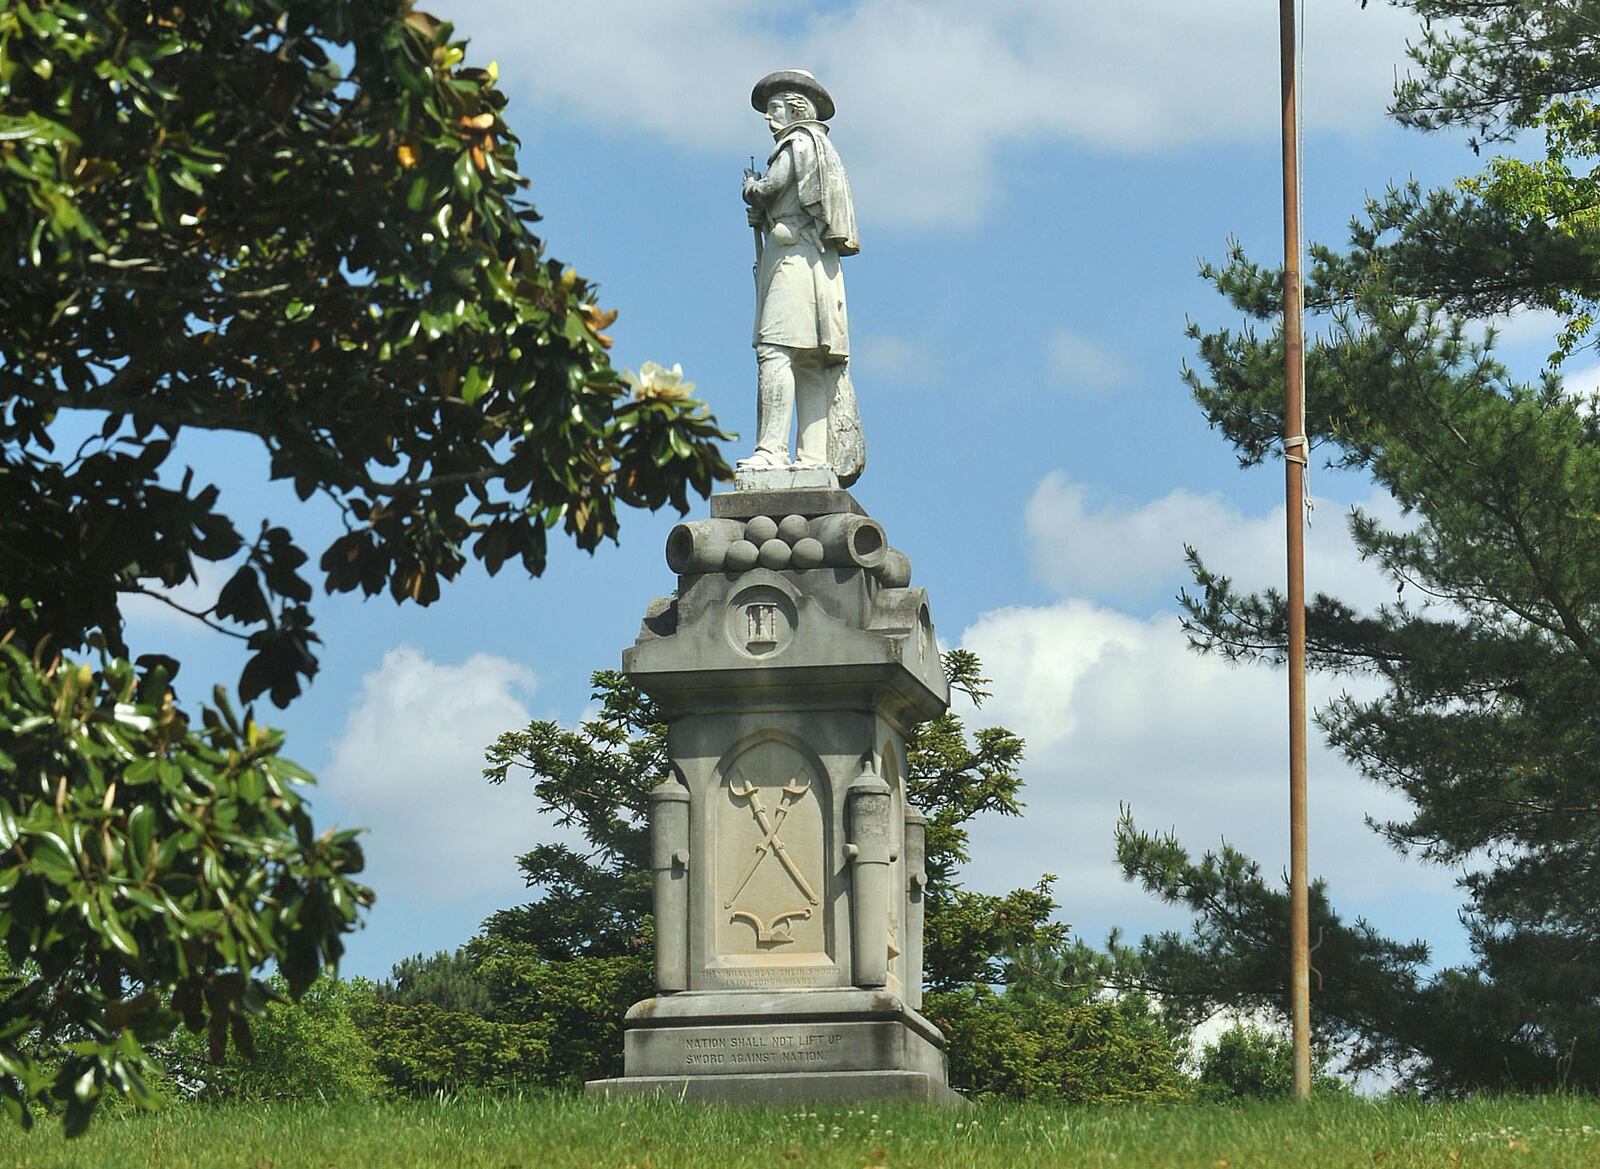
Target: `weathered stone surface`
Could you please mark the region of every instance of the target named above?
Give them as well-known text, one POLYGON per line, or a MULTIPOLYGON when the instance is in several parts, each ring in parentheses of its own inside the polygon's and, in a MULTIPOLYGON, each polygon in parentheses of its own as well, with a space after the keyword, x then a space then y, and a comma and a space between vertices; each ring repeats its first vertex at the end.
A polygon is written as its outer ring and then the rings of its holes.
POLYGON ((631 1077, 591 1081, 586 1086, 587 1094, 600 1096, 663 1095, 673 1099, 732 1104, 766 1105, 805 1102, 823 1103, 865 1100, 884 1100, 964 1106, 967 1100, 948 1086, 944 1078, 912 1071, 856 1071, 852 1072, 824 1072, 792 1075, 760 1073, 721 1076, 631 1077))
POLYGON ((709 511, 713 518, 748 519, 759 516, 782 517, 798 513, 809 518, 822 515, 844 513, 864 515, 865 511, 849 492, 836 487, 826 488, 784 486, 750 489, 713 495, 709 511))
POLYGON ((625 1022, 625 1077, 593 1086, 593 1091, 682 1090, 696 1098, 737 1099, 752 1075, 790 1085, 763 1099, 836 1098, 845 1093, 947 1100, 943 1038, 911 1005, 921 1001, 922 820, 905 800, 906 736, 911 727, 948 709, 949 694, 924 591, 885 584, 909 578, 909 563, 845 492, 733 493, 741 505, 767 495, 758 510, 729 515, 728 495, 713 497, 713 519, 680 524, 669 539, 669 559, 680 575, 673 599, 653 603, 637 643, 623 654, 626 673, 655 700, 666 721, 674 778, 651 795, 652 867, 656 903, 657 996, 634 1006, 625 1022), (794 554, 809 541, 824 562, 813 568, 796 567, 794 554), (757 564, 744 568, 740 548, 755 548, 757 564))
POLYGON ((783 466, 763 467, 738 467, 735 471, 735 491, 841 490, 838 477, 831 467, 809 467, 793 464, 783 466))
POLYGON ((660 995, 634 1004, 625 1017, 625 1027, 644 1022, 666 1025, 710 1024, 732 1024, 777 1017, 808 1019, 826 1017, 845 1020, 870 1021, 886 1018, 898 1018, 930 1040, 938 1040, 939 1032, 931 1022, 907 1007, 900 996, 886 991, 848 987, 825 991, 789 990, 713 992, 690 996, 670 994, 660 995))
POLYGON ((866 1022, 825 1020, 811 1023, 778 1020, 746 1025, 632 1029, 625 1034, 626 1061, 630 1074, 667 1076, 692 1074, 712 1075, 760 1072, 815 1072, 880 1070, 886 1068, 917 1071, 943 1078, 946 1070, 942 1048, 903 1024, 894 1021, 866 1022))

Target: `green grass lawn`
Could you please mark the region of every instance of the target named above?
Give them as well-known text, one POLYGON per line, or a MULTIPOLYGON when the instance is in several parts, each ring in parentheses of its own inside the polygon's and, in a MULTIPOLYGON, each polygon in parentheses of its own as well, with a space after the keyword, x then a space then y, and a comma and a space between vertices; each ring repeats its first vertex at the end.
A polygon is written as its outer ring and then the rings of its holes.
POLYGON ((1332 1100, 1301 1107, 1286 1105, 1093 1108, 997 1104, 956 1111, 908 1107, 744 1109, 647 1101, 601 1103, 567 1096, 364 1105, 182 1106, 153 1116, 103 1117, 78 1141, 66 1142, 55 1125, 43 1124, 32 1134, 0 1129, 0 1167, 128 1169, 370 1169, 437 1165, 446 1169, 738 1169, 745 1166, 778 1169, 939 1169, 1071 1166, 1205 1169, 1383 1167, 1600 1169, 1600 1102, 1591 1098, 1503 1099, 1440 1105, 1332 1100))

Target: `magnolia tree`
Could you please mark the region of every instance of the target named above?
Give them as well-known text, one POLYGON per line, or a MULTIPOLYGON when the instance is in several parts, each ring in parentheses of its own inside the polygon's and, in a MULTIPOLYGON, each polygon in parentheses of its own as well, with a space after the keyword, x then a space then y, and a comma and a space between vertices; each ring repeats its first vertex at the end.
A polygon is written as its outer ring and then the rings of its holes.
POLYGON ((350 834, 317 835, 297 792, 308 777, 279 755, 279 738, 219 691, 209 707, 189 707, 173 687, 180 663, 156 647, 127 645, 123 602, 148 595, 248 644, 238 698, 288 704, 317 670, 312 584, 425 605, 472 559, 540 574, 554 528, 588 550, 617 534, 621 505, 680 508, 727 473, 715 424, 679 377, 655 367, 628 381, 607 360, 612 319, 589 281, 549 254, 534 230, 495 68, 473 68, 449 26, 399 0, 237 0, 229 5, 37 0, 0 10, 0 423, 0 934, 10 965, 0 999, 0 1097, 24 1123, 40 1100, 64 1109, 69 1132, 81 1129, 108 1088, 147 1102, 141 1046, 181 1021, 209 1034, 212 1051, 250 1042, 246 1018, 265 996, 254 972, 276 960, 295 996, 333 961, 369 892, 353 881, 362 857, 350 834), (207 430, 259 441, 274 476, 338 514, 336 536, 309 547, 287 520, 241 531, 213 487, 182 466, 187 440, 207 430), (172 591, 210 562, 226 579, 214 604, 186 607, 172 591))

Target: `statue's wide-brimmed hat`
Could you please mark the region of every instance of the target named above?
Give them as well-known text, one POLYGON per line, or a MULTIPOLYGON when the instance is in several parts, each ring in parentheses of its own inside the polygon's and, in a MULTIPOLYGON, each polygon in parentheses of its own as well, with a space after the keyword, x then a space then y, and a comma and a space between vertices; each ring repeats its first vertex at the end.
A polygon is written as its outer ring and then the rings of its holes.
POLYGON ((835 107, 832 99, 826 90, 810 72, 803 70, 780 70, 768 74, 760 79, 753 88, 751 97, 752 107, 758 111, 765 111, 768 102, 775 93, 795 92, 809 97, 816 108, 818 120, 827 121, 835 114, 835 107))

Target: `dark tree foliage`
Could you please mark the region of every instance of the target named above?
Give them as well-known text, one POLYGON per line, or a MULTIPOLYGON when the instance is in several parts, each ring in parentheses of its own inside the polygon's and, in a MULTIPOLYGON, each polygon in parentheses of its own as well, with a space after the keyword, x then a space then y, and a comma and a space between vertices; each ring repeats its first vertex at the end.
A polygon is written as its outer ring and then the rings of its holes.
MULTIPOLYGON (((1307 607, 1310 666, 1381 684, 1377 698, 1341 697, 1316 715, 1327 740, 1370 778, 1407 796, 1410 815, 1374 826, 1404 853, 1461 871, 1474 963, 1425 976, 1426 951, 1341 922, 1316 891, 1312 932, 1324 936, 1314 960, 1325 980, 1312 1005, 1323 1037, 1344 1043, 1359 1065, 1379 1059, 1409 1067, 1418 1086, 1444 1093, 1502 1086, 1600 1085, 1600 620, 1600 415, 1549 369, 1532 384, 1514 380, 1462 316, 1529 306, 1555 307, 1569 318, 1556 360, 1587 337, 1595 268, 1594 180, 1570 166, 1597 153, 1591 93, 1600 83, 1594 3, 1406 3, 1433 22, 1413 53, 1417 73, 1399 89, 1396 116, 1423 129, 1470 124, 1485 142, 1537 127, 1551 147, 1545 165, 1498 160, 1455 192, 1394 191, 1354 225, 1348 250, 1313 249, 1306 433, 1332 465, 1367 474, 1402 506, 1408 522, 1393 530, 1356 510, 1349 521, 1357 548, 1394 582, 1395 600, 1366 613, 1320 594, 1307 607)), ((1227 848, 1195 862, 1175 841, 1122 826, 1118 849, 1129 877, 1197 912, 1195 934, 1147 939, 1132 957, 1148 981, 1185 1002, 1284 1001, 1287 977, 1285 896, 1227 848)), ((1241 330, 1192 331, 1200 361, 1186 376, 1208 419, 1251 466, 1276 453, 1283 430, 1279 274, 1238 252, 1204 273, 1247 319, 1241 330)), ((1237 662, 1282 663, 1286 644, 1285 599, 1274 591, 1245 596, 1191 551, 1196 587, 1183 598, 1192 644, 1237 662)))
MULTIPOLYGON (((1228 1101, 1290 1098, 1293 1086, 1293 1051, 1291 1041, 1281 1034, 1274 1034, 1237 1023, 1225 1031, 1201 1052, 1198 1080, 1201 1099, 1228 1101)), ((1349 1094, 1348 1086, 1326 1074, 1314 1050, 1314 1091, 1349 1094)))
MULTIPOLYGON (((1057 906, 1051 894, 1054 877, 1046 874, 1034 888, 1014 890, 1002 896, 964 890, 959 881, 959 867, 969 861, 969 825, 975 817, 989 813, 1011 817, 1022 815, 1020 766, 1026 746, 1021 738, 1003 727, 980 728, 969 736, 961 716, 949 713, 914 728, 907 741, 907 799, 927 816, 924 983, 931 990, 948 990, 976 982, 993 983, 1003 979, 1002 958, 1007 954, 1023 948, 1048 949, 1065 944, 1067 925, 1049 921, 1057 906)), ((952 686, 980 705, 988 695, 978 659, 968 650, 951 650, 943 659, 952 686)))
POLYGON ((404 1004, 376 1000, 357 1010, 355 1017, 386 1086, 393 1091, 412 1096, 477 1089, 511 1089, 544 1082, 549 1074, 550 1049, 539 1027, 495 1022, 475 1012, 449 1010, 427 1001, 404 1004))
POLYGON ((1424 22, 1423 36, 1408 50, 1415 71, 1397 85, 1393 113, 1399 123, 1427 131, 1466 126, 1475 134, 1469 143, 1476 152, 1483 144, 1510 141, 1520 129, 1536 125, 1554 102, 1591 96, 1600 73, 1600 38, 1596 32, 1594 5, 1586 0, 1390 0, 1392 6, 1412 9, 1424 22))
POLYGON ((247 1018, 274 994, 252 974, 275 958, 287 993, 298 998, 343 953, 342 937, 371 893, 350 879, 363 865, 353 832, 316 834, 299 791, 310 776, 280 755, 281 736, 232 710, 221 688, 196 727, 174 703, 161 669, 140 676, 126 660, 38 665, 11 645, 0 645, 0 938, 8 961, 0 971, 0 1103, 26 1126, 37 1103, 62 1112, 68 1134, 82 1132, 105 1093, 125 1094, 141 1107, 156 1104, 143 1045, 165 1038, 178 1023, 206 1035, 209 1054, 219 1060, 230 1039, 247 1054, 254 1050, 247 1018))
MULTIPOLYGON (((1288 893, 1264 879, 1258 865, 1227 845, 1196 860, 1172 836, 1141 833, 1125 813, 1117 832, 1117 852, 1126 875, 1165 901, 1192 910, 1197 920, 1188 935, 1169 930, 1128 946, 1114 936, 1101 963, 1101 977, 1115 987, 1159 996, 1167 1020, 1194 1027, 1222 1008, 1243 1013, 1284 1003, 1289 932, 1288 893)), ((1348 1070, 1358 1071, 1407 1061, 1430 1034, 1419 976, 1429 954, 1422 943, 1399 944, 1382 937, 1365 921, 1344 922, 1329 904, 1323 883, 1314 882, 1311 891, 1311 934, 1316 943, 1312 1000, 1314 1033, 1340 1046, 1348 1070)))
POLYGON ((652 701, 618 671, 599 671, 591 678, 598 711, 574 732, 553 721, 536 721, 523 730, 505 732, 487 749, 485 778, 501 784, 514 775, 532 777, 534 798, 562 827, 580 830, 588 849, 582 853, 564 844, 539 844, 518 859, 528 887, 541 891, 538 900, 494 914, 484 925, 488 938, 529 945, 546 960, 563 961, 580 957, 613 958, 639 954, 645 944, 651 896, 646 817, 649 791, 670 774, 665 728, 652 701))
POLYGON ((447 1011, 475 1013, 485 1013, 490 1005, 489 993, 464 948, 452 952, 440 951, 430 957, 419 954, 402 960, 393 966, 391 978, 377 984, 373 990, 378 1001, 408 1006, 426 1002, 447 1011))
POLYGON ((1556 346, 1556 357, 1595 343, 1593 330, 1600 287, 1600 241, 1594 218, 1600 196, 1594 161, 1600 150, 1600 124, 1593 102, 1600 66, 1600 37, 1596 36, 1597 7, 1591 0, 1390 0, 1424 18, 1423 34, 1410 49, 1412 72, 1397 87, 1393 113, 1400 123, 1425 131, 1465 127, 1473 152, 1535 132, 1545 139, 1544 159, 1493 158, 1482 173, 1449 188, 1424 191, 1414 183, 1398 186, 1368 204, 1365 216, 1352 224, 1351 250, 1312 249, 1326 284, 1311 300, 1331 306, 1374 279, 1399 293, 1437 302, 1452 312, 1478 317, 1526 308, 1554 309, 1568 321, 1556 346))
MULTIPOLYGON (((1108 953, 1097 951, 1079 939, 1067 938, 1065 928, 1038 924, 1030 936, 1005 939, 1005 951, 985 956, 981 978, 928 990, 922 1009, 947 1038, 951 1083, 973 1095, 1087 1104, 1168 1103, 1191 1097, 1194 1086, 1182 1067, 1189 1036, 1189 1020, 1153 1002, 1108 953)), ((995 910, 1002 924, 1012 908, 1002 903, 995 910)))
POLYGON ((593 286, 550 255, 535 233, 495 72, 468 66, 449 26, 399 0, 272 0, 211 4, 66 0, 9 6, 0 15, 0 171, 0 257, 8 274, 0 292, 0 567, 12 599, 33 598, 36 609, 0 609, 0 631, 75 646, 92 629, 123 653, 119 599, 132 591, 165 596, 203 561, 233 563, 233 574, 205 618, 250 640, 240 693, 287 704, 316 669, 307 549, 282 525, 243 534, 219 506, 218 492, 173 465, 184 431, 226 431, 260 441, 275 476, 337 508, 344 530, 319 553, 325 587, 429 604, 473 556, 493 572, 512 559, 537 576, 545 565, 547 528, 559 524, 584 549, 616 534, 619 504, 679 507, 726 472, 715 426, 669 375, 629 386, 607 362, 609 313, 596 306, 593 286), (85 416, 92 438, 59 450, 53 432, 66 416, 85 416))
POLYGON ((1182 1046, 1145 1000, 1132 996, 1105 998, 1083 993, 1037 997, 997 991, 982 983, 930 996, 928 1016, 937 1022, 948 1041, 951 1083, 974 1095, 1077 1104, 1171 1103, 1191 1098, 1194 1087, 1181 1070, 1182 1046))
POLYGON ((251 1021, 255 1051, 248 1057, 236 1052, 220 1064, 210 1059, 203 1039, 180 1030, 160 1044, 157 1053, 169 1093, 210 1103, 304 1101, 312 1105, 343 1101, 371 1101, 386 1095, 388 1087, 359 1023, 374 1009, 373 986, 365 980, 320 979, 296 1000, 280 977, 274 975, 266 984, 280 996, 251 1021))
POLYGON ((108 1089, 150 1104, 142 1047, 183 1023, 206 1032, 211 1053, 251 1041, 247 1020, 269 997, 254 973, 276 960, 294 997, 335 960, 369 892, 351 880, 363 862, 351 833, 316 834, 297 790, 310 777, 278 756, 279 737, 217 695, 213 706, 186 713, 170 685, 180 663, 156 651, 128 664, 121 602, 135 593, 163 599, 214 563, 227 581, 197 619, 249 642, 239 693, 286 705, 316 671, 312 556, 326 588, 428 604, 475 557, 492 573, 511 560, 538 575, 556 525, 586 550, 617 534, 619 506, 686 506, 728 470, 715 445, 723 437, 675 370, 619 375, 607 358, 611 320, 590 282, 550 255, 535 232, 495 70, 470 67, 449 26, 399 0, 35 0, 0 5, 0 508, 0 935, 15 968, 0 984, 0 1100, 25 1124, 39 1102, 61 1110, 76 1133, 108 1089), (341 531, 319 549, 277 521, 245 532, 181 460, 196 432, 223 432, 259 443, 273 476, 338 515, 341 531))

